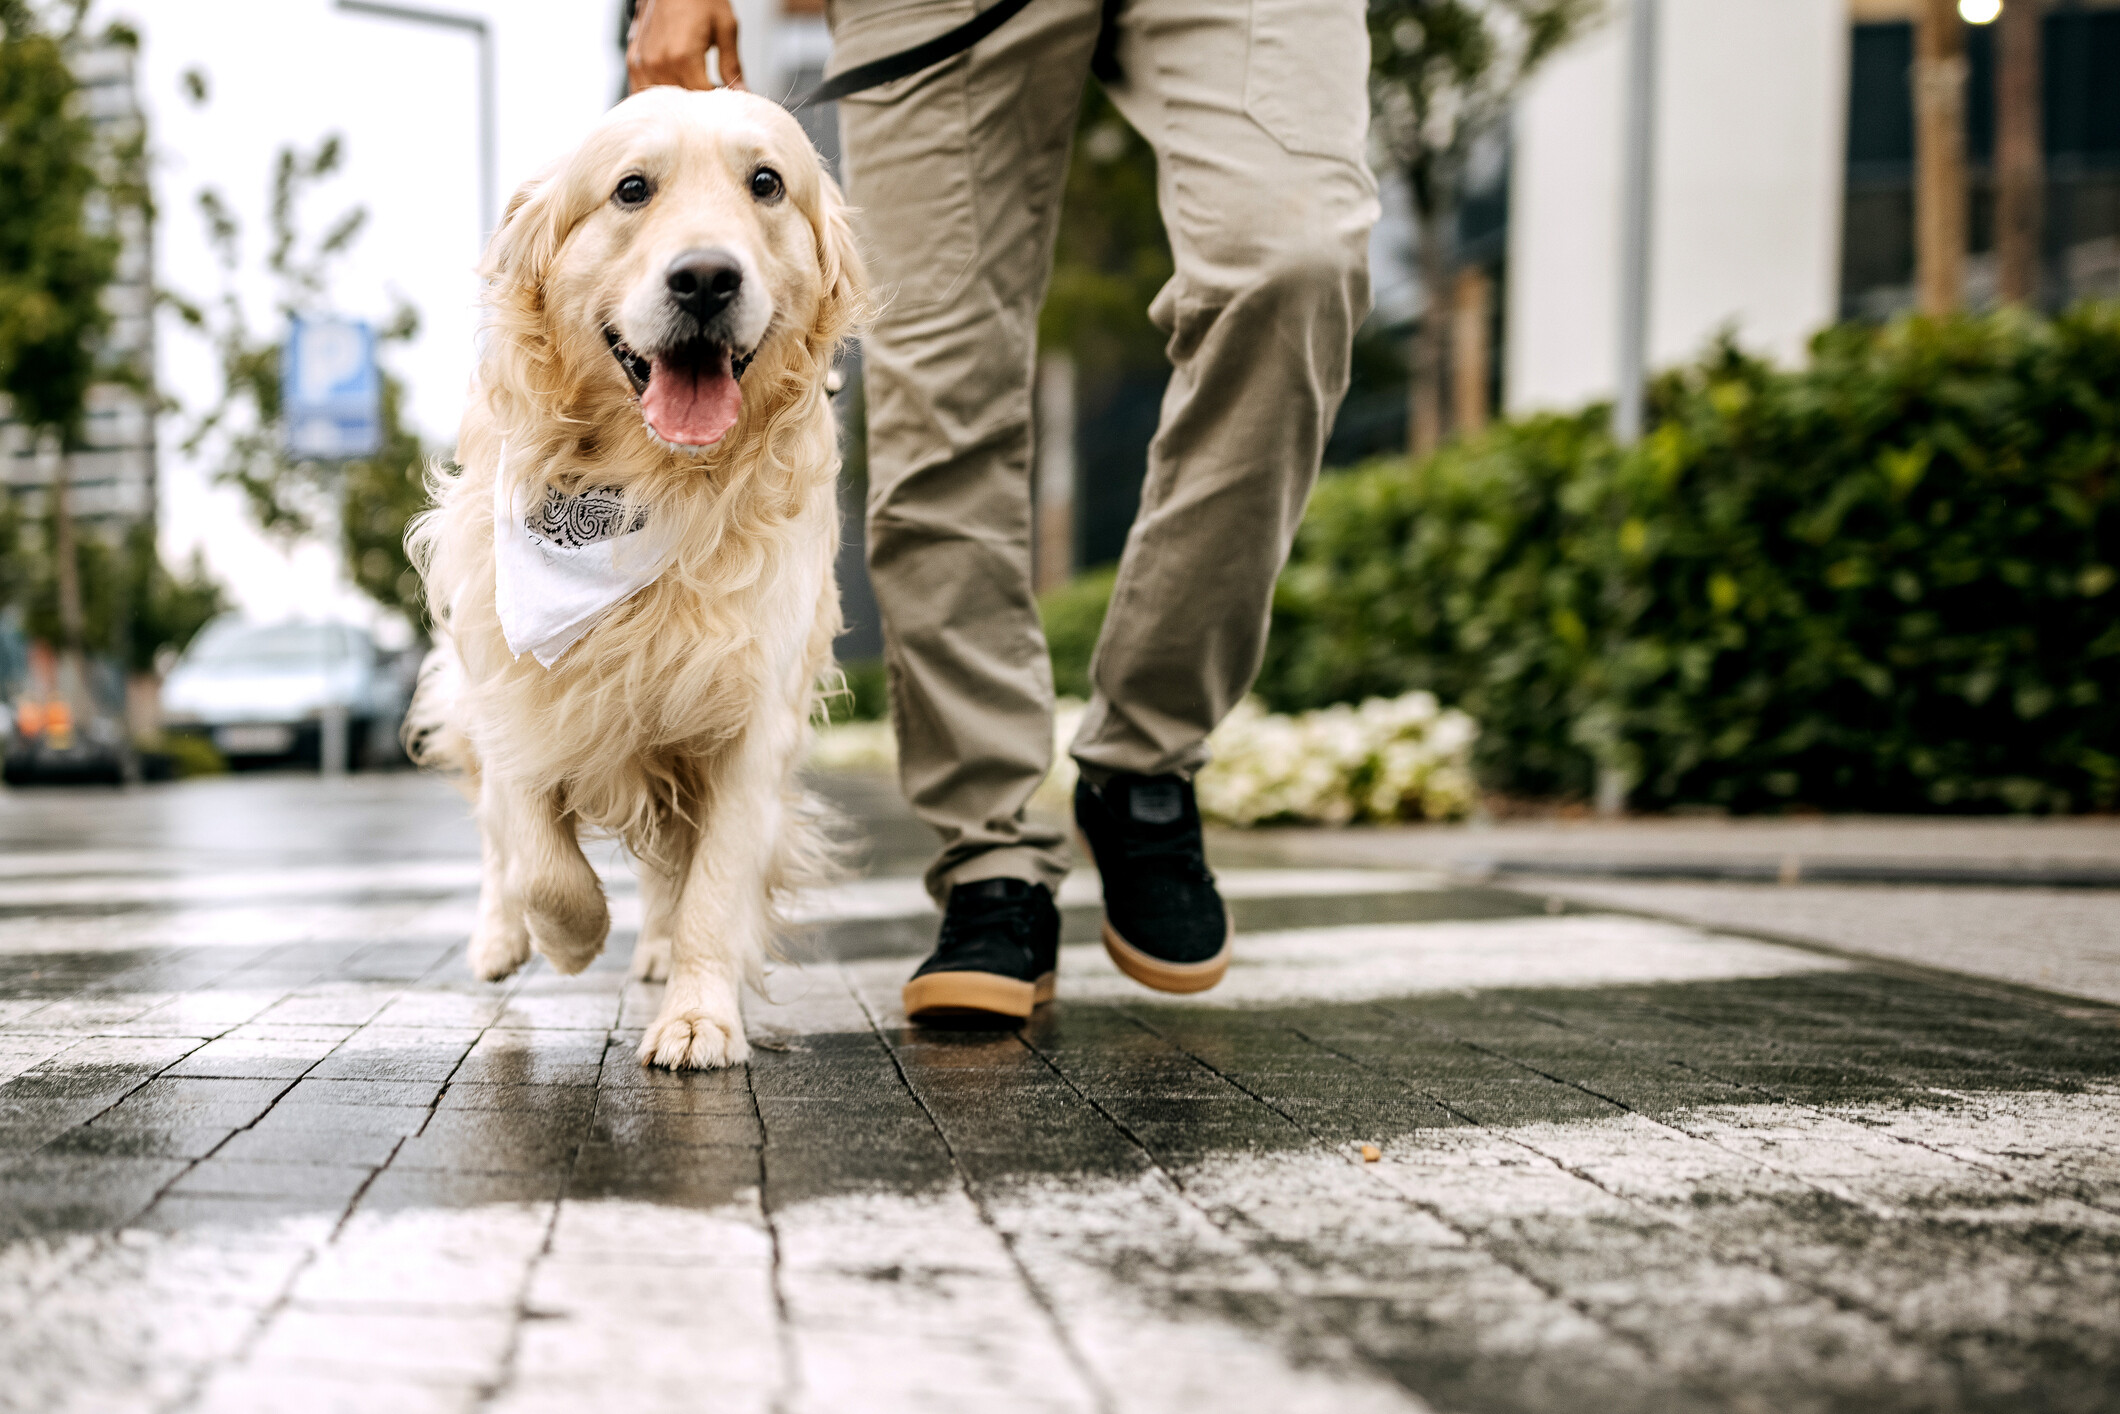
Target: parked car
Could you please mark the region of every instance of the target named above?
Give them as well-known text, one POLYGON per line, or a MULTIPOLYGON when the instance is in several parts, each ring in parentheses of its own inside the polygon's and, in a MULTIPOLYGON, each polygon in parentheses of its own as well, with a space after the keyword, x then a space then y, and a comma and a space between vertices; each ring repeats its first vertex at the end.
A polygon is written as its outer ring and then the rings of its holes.
POLYGON ((0 707, 0 780, 8 786, 97 784, 120 785, 137 771, 122 728, 109 718, 94 714, 78 724, 66 701, 25 699, 11 712, 0 707))
POLYGON ((343 712, 346 768, 354 769, 395 758, 397 731, 407 703, 406 687, 365 630, 345 623, 298 621, 261 625, 226 616, 213 622, 197 637, 165 679, 162 692, 164 727, 170 733, 206 736, 233 765, 286 759, 321 763, 330 714, 343 712))

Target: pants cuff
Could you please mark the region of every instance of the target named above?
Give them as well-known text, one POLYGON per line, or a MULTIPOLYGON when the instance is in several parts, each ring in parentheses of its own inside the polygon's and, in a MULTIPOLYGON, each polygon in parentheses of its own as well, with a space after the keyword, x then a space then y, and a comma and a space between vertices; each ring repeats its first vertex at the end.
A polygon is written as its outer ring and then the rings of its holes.
POLYGON ((949 890, 958 884, 978 882, 996 878, 1012 878, 1047 886, 1056 896, 1071 866, 1063 844, 1053 851, 1020 846, 1003 847, 987 851, 942 870, 931 869, 925 881, 928 891, 939 906, 946 906, 949 890))

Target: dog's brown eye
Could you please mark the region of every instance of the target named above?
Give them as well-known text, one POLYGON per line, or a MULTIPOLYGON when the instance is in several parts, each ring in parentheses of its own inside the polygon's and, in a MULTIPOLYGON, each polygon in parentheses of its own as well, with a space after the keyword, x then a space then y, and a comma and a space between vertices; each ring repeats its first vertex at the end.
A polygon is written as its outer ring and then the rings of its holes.
POLYGON ((621 206, 636 207, 646 203, 650 195, 650 188, 644 177, 637 175, 628 175, 619 182, 614 192, 614 198, 621 206))
POLYGON ((753 174, 750 181, 750 189, 754 199, 764 202, 777 200, 785 191, 784 181, 778 172, 768 167, 760 167, 753 174))

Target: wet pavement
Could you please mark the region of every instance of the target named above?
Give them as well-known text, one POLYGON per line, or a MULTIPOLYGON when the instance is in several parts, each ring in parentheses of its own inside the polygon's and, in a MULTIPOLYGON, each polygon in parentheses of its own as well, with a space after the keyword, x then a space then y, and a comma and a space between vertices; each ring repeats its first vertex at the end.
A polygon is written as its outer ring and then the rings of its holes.
POLYGON ((1355 872, 1327 850, 1303 868, 1223 867, 1244 934, 1227 984, 1199 999, 1156 998, 1121 978, 1094 947, 1094 881, 1071 880, 1060 1000, 1020 1033, 925 1033, 904 1024, 896 991, 933 918, 912 879, 926 844, 879 782, 826 783, 869 826, 871 873, 805 902, 811 935, 749 1010, 756 1059, 743 1071, 672 1076, 632 1060, 657 989, 623 977, 639 900, 613 861, 614 946, 588 974, 476 984, 464 968, 476 844, 454 795, 430 780, 229 779, 133 793, 12 793, 0 809, 0 1409, 49 1410, 1419 1410, 2099 1410, 2120 1408, 2120 1009, 2010 984, 2008 958, 1907 954, 1885 909, 1838 937, 1828 902, 1770 940, 1657 917, 1638 899, 1466 884, 1418 869, 1355 872))

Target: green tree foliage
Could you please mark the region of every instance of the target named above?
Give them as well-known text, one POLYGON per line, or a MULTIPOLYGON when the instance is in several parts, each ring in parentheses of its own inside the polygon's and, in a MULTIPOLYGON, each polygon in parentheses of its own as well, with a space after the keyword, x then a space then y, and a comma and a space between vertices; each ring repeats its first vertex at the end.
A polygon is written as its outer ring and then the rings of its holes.
MULTIPOLYGON (((173 574, 158 555, 152 522, 140 521, 131 526, 117 548, 93 536, 82 537, 76 548, 83 602, 83 643, 88 652, 118 659, 130 674, 157 671, 162 655, 179 651, 214 617, 228 607, 224 590, 211 576, 197 551, 183 575, 173 574)), ((26 626, 32 637, 58 642, 62 632, 56 576, 41 564, 36 566, 23 594, 26 626)))
POLYGON ((1108 565, 1086 571, 1069 582, 1039 597, 1040 614, 1053 668, 1054 690, 1058 696, 1087 699, 1092 693, 1089 666, 1116 581, 1117 565, 1108 565))
POLYGON ((1725 345, 1653 387, 1650 434, 1631 451, 1611 444, 1604 409, 1521 420, 1420 463, 1382 463, 1322 484, 1279 590, 1262 692, 1277 706, 1295 708, 1424 686, 1478 716, 1487 783, 1531 795, 1587 795, 1601 766, 1623 773, 1638 805, 1709 803, 1743 811, 1799 805, 1854 809, 2112 809, 2120 800, 2120 306, 2086 306, 2050 322, 2017 313, 1828 330, 1802 372, 1777 371, 1725 345))
MULTIPOLYGON (((289 319, 324 308, 332 266, 350 249, 367 222, 365 207, 342 210, 314 240, 302 234, 301 210, 305 198, 342 165, 343 142, 333 134, 309 150, 281 147, 272 170, 264 268, 278 286, 271 332, 255 332, 236 288, 243 261, 241 226, 225 196, 211 187, 199 191, 197 205, 223 277, 222 292, 208 304, 170 297, 181 319, 211 342, 220 365, 222 392, 217 402, 194 422, 183 445, 187 454, 209 449, 218 462, 215 479, 241 488, 258 523, 268 533, 287 539, 305 536, 336 519, 347 571, 355 584, 380 603, 419 621, 418 586, 402 544, 406 521, 425 505, 425 454, 417 435, 402 419, 404 385, 386 371, 382 378, 382 447, 376 457, 342 464, 294 458, 289 454, 280 380, 284 333, 289 319)), ((383 345, 408 341, 418 333, 417 311, 403 302, 377 337, 383 345)), ((206 101, 206 80, 195 72, 184 80, 195 101, 206 101)))
POLYGON ((1410 190, 1419 231, 1418 260, 1431 314, 1422 318, 1413 357, 1413 437, 1440 433, 1445 304, 1455 257, 1450 248, 1450 231, 1475 143, 1498 129, 1527 79, 1598 14, 1602 0, 1370 0, 1372 143, 1381 162, 1403 174, 1410 190))
POLYGON ((48 32, 25 0, 0 0, 0 345, 0 388, 17 418, 38 432, 56 434, 69 446, 78 436, 87 390, 101 373, 100 340, 110 321, 101 299, 115 272, 120 243, 107 222, 92 220, 91 202, 111 197, 98 170, 98 147, 92 125, 80 109, 61 37, 48 32))
POLYGON ((1453 209, 1473 142, 1502 122, 1524 82, 1599 12, 1599 0, 1371 0, 1369 9, 1374 137, 1385 160, 1408 177, 1419 213, 1453 209))
MULTIPOLYGON (((152 369, 114 361, 103 349, 110 320, 102 300, 118 269, 121 220, 153 218, 145 172, 145 134, 137 128, 101 137, 82 111, 66 51, 79 40, 84 4, 61 8, 67 26, 55 33, 24 0, 0 0, 0 211, 0 394, 32 434, 57 438, 63 484, 66 455, 77 449, 88 389, 97 382, 123 383, 150 392, 152 369)), ((27 537, 11 501, 0 512, 0 604, 22 604, 30 632, 48 640, 120 658, 131 671, 148 671, 160 651, 181 647, 221 605, 221 594, 197 561, 180 580, 159 559, 152 520, 135 523, 118 546, 75 535, 64 519, 62 484, 45 512, 42 537, 27 537), (78 624, 61 608, 69 599, 78 601, 78 624)), ((137 44, 130 32, 115 26, 102 33, 104 43, 137 44)))
POLYGON ((428 460, 420 439, 402 420, 403 384, 386 374, 382 387, 382 444, 377 456, 346 464, 339 512, 343 554, 355 585, 380 604, 403 613, 416 628, 424 622, 424 603, 419 575, 411 566, 404 543, 408 522, 429 504, 426 480, 428 460))
POLYGON ((1125 121, 1094 79, 1087 86, 1078 114, 1057 239, 1053 275, 1039 321, 1040 346, 1070 352, 1080 370, 1089 375, 1164 368, 1164 337, 1147 316, 1148 305, 1173 273, 1173 260, 1157 203, 1155 158, 1148 144, 1125 121))

